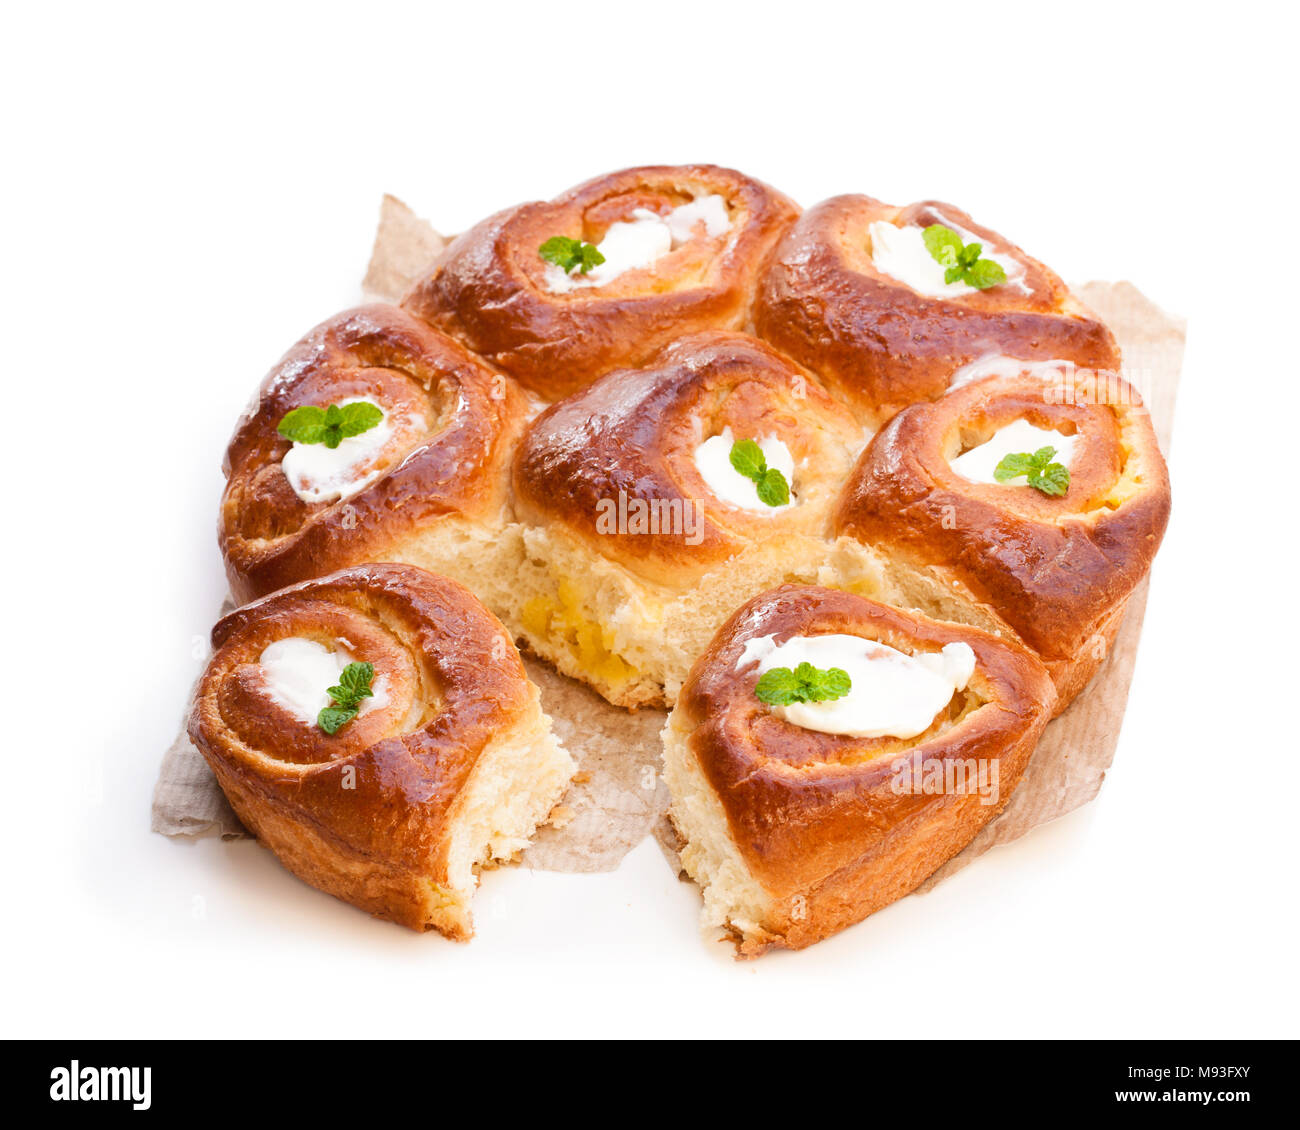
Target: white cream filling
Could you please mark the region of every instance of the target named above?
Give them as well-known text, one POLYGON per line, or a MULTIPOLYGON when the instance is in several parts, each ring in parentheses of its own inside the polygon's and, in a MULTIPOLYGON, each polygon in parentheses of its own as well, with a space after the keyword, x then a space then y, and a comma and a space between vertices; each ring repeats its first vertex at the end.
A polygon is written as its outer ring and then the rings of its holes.
POLYGON ((548 263, 544 276, 547 289, 553 293, 564 293, 580 287, 597 287, 606 284, 627 271, 648 267, 656 260, 692 238, 697 225, 702 222, 708 237, 716 237, 726 232, 730 226, 725 201, 719 194, 707 194, 677 207, 662 217, 646 209, 635 209, 632 220, 613 223, 597 247, 606 260, 585 274, 577 273, 569 274, 557 265, 548 263))
MULTIPOLYGON (((1053 460, 1069 468, 1077 438, 1052 430, 1038 428, 1022 418, 998 430, 988 441, 961 454, 950 461, 949 466, 960 476, 972 482, 983 483, 997 483, 994 471, 1003 458, 1009 454, 1032 453, 1047 445, 1057 449, 1053 460)), ((1028 485, 1025 475, 1003 481, 1002 485, 1028 485)))
MULTIPOLYGON (((341 673, 353 659, 344 648, 331 649, 314 640, 298 637, 290 637, 268 644, 258 660, 264 674, 266 691, 271 699, 303 723, 315 726, 319 712, 331 704, 328 688, 338 684, 341 673)), ((380 675, 372 683, 373 696, 363 700, 358 716, 388 704, 386 681, 380 675)))
MULTIPOLYGON (((908 225, 900 228, 886 221, 876 221, 868 226, 872 261, 877 269, 927 296, 948 298, 977 293, 977 289, 959 281, 952 283, 945 282, 946 268, 935 259, 925 245, 922 226, 908 225)), ((1023 283, 1024 266, 1014 258, 991 251, 988 243, 943 217, 940 222, 954 230, 962 239, 963 243, 978 242, 982 244, 981 258, 988 259, 1002 266, 1007 275, 1007 285, 1017 285, 1026 292, 1029 288, 1023 283)))
POLYGON ((769 467, 781 471, 791 489, 791 502, 777 506, 770 506, 761 500, 757 493, 757 484, 736 470, 730 463, 730 455, 736 439, 728 426, 721 434, 710 437, 697 447, 694 453, 695 464, 707 486, 720 500, 741 508, 762 513, 775 513, 786 509, 795 504, 794 487, 794 459, 787 445, 776 436, 767 436, 756 440, 769 467))
MULTIPOLYGON (((330 449, 324 444, 306 444, 295 442, 282 460, 281 467, 296 495, 305 502, 312 503, 345 499, 359 492, 379 477, 382 471, 379 467, 363 473, 362 468, 376 460, 394 433, 389 414, 381 405, 377 405, 384 415, 376 426, 358 435, 344 438, 336 448, 330 449)), ((363 396, 339 401, 340 406, 363 401, 376 403, 363 396)), ((422 426, 422 419, 416 419, 416 427, 422 426)))
POLYGON ((1077 363, 1062 359, 1054 359, 1031 362, 1000 354, 989 354, 963 366, 953 373, 949 383, 950 392, 970 383, 990 377, 1013 378, 1022 375, 1053 383, 1062 381, 1075 370, 1077 363))
POLYGON ((892 647, 851 635, 833 634, 792 638, 777 646, 772 635, 749 640, 737 665, 738 670, 757 659, 759 676, 775 667, 795 668, 804 661, 820 669, 840 668, 850 676, 850 692, 840 699, 771 707, 771 711, 794 725, 819 732, 867 738, 882 737, 912 738, 928 729, 955 692, 964 688, 975 671, 975 654, 967 643, 950 643, 939 652, 910 656, 892 647))

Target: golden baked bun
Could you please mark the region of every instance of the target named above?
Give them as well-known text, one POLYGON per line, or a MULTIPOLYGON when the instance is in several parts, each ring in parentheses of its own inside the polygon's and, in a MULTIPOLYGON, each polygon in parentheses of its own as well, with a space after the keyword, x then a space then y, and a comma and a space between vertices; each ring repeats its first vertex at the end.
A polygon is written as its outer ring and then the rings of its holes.
MULTIPOLYGON (((395 306, 373 305, 349 310, 321 324, 300 341, 266 377, 257 399, 238 426, 227 450, 219 535, 231 589, 239 601, 356 563, 379 560, 414 563, 471 584, 479 581, 484 557, 493 553, 509 518, 508 471, 510 451, 529 414, 526 395, 508 377, 494 371, 459 344, 395 306), (381 425, 329 449, 323 444, 291 443, 276 431, 289 411, 308 405, 322 408, 354 401, 373 403, 386 413, 381 425)), ((495 607, 492 592, 476 590, 495 607)))
POLYGON ((1053 676, 1062 710, 1098 668, 1117 631, 1130 594, 1146 574, 1162 538, 1170 508, 1169 480, 1148 414, 1135 389, 1118 378, 1078 385, 1043 375, 1044 366, 1024 366, 1018 375, 989 376, 960 386, 938 400, 905 408, 877 433, 860 458, 835 512, 835 531, 866 543, 884 558, 895 589, 893 599, 935 615, 1016 636, 1040 655, 1053 676), (1037 451, 1044 446, 1058 449, 1052 459, 1069 469, 1068 490, 1055 497, 1032 488, 1025 477, 998 483, 988 471, 1005 454, 1037 451))
POLYGON ((703 926, 726 928, 744 955, 758 954, 770 946, 802 948, 859 921, 911 891, 961 848, 998 812, 1016 786, 1052 710, 1053 690, 1046 672, 1027 651, 972 628, 939 623, 847 593, 816 587, 784 586, 754 598, 731 617, 690 672, 664 732, 665 778, 672 794, 671 817, 683 841, 682 865, 704 892, 703 926), (855 655, 849 696, 832 704, 774 706, 758 697, 760 670, 798 647, 812 655, 855 655), (861 730, 903 730, 867 736, 809 728, 851 722, 861 730), (821 713, 829 705, 848 716, 821 713))
POLYGON ((787 578, 816 579, 829 553, 824 537, 830 510, 864 438, 859 425, 808 374, 766 345, 742 334, 712 331, 686 337, 643 368, 613 372, 537 417, 522 439, 513 470, 516 514, 524 526, 524 555, 509 621, 536 652, 621 706, 671 702, 682 679, 719 624, 746 598, 787 578), (790 505, 764 503, 754 482, 731 470, 729 452, 742 439, 766 444, 775 461, 785 460, 790 505), (712 487, 700 469, 707 464, 716 480, 712 487))
POLYGON ((987 354, 1003 354, 1026 360, 1065 359, 1093 369, 1118 371, 1121 356, 1113 334, 1072 296, 1062 281, 1044 265, 953 206, 929 200, 899 209, 860 194, 834 197, 805 212, 778 246, 759 284, 752 315, 754 331, 821 377, 832 393, 845 399, 865 420, 877 427, 904 406, 943 395, 955 370, 987 354), (965 243, 980 242, 984 257, 1004 265, 1008 281, 981 291, 961 281, 945 283, 943 269, 920 244, 920 232, 933 223, 953 229, 965 243), (883 270, 877 260, 908 273, 925 291, 883 270))
POLYGON ((590 180, 549 202, 532 202, 499 212, 454 240, 427 275, 415 284, 402 303, 412 313, 458 338, 548 400, 568 395, 612 369, 640 364, 659 348, 687 333, 710 328, 741 328, 763 260, 798 213, 797 205, 774 189, 732 170, 709 165, 635 167, 590 180), (541 246, 559 236, 603 247, 607 261, 584 274, 577 266, 569 272, 541 257, 541 246))
POLYGON ((473 934, 469 906, 479 866, 516 855, 559 799, 575 765, 550 734, 550 722, 505 630, 471 593, 457 583, 409 566, 369 564, 283 590, 229 614, 212 631, 215 652, 200 682, 188 730, 243 823, 302 880, 378 916, 418 930, 434 929, 461 941, 473 934), (327 689, 351 662, 372 664, 371 697, 361 699, 362 711, 331 734, 319 726, 317 710, 328 705, 327 689))

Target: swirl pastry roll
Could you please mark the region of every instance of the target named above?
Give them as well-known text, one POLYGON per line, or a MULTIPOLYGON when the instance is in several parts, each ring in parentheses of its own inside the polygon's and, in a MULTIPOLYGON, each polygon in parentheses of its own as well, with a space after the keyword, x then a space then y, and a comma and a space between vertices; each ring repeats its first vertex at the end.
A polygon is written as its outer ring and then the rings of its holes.
POLYGON ((934 615, 1017 636, 1043 659, 1055 682, 1062 710, 1085 684, 1106 656, 1131 593, 1147 572, 1163 535, 1170 508, 1170 481, 1147 412, 1134 388, 1116 377, 1100 385, 1074 386, 1044 378, 1042 366, 1026 366, 1015 374, 972 380, 933 402, 914 405, 896 415, 865 449, 836 508, 835 532, 867 543, 884 558, 897 590, 892 598, 934 615))
POLYGON ((559 799, 574 771, 574 761, 557 744, 513 643, 499 622, 462 585, 409 566, 368 564, 289 588, 230 613, 213 630, 214 654, 202 678, 188 729, 241 820, 302 880, 378 916, 418 930, 434 929, 461 941, 473 934, 469 905, 479 867, 514 856, 559 799))
POLYGON ((1051 712, 1052 684, 1039 662, 1023 649, 968 627, 940 623, 847 593, 818 587, 784 586, 754 598, 734 614, 695 664, 664 730, 665 778, 672 794, 670 814, 684 843, 681 864, 704 891, 703 926, 729 930, 742 954, 756 954, 771 946, 802 948, 859 921, 909 892, 958 851, 996 814, 1015 788, 1051 712))
POLYGON ((1000 354, 1024 360, 1063 358, 1093 370, 1118 371, 1121 356, 1112 333, 1074 298, 1058 276, 1010 242, 951 205, 929 201, 898 208, 859 194, 831 198, 806 212, 782 240, 760 282, 753 310, 755 332, 819 375, 833 393, 846 399, 862 417, 877 427, 905 405, 942 396, 955 370, 985 355, 1000 354), (927 247, 925 232, 934 224, 947 229, 969 255, 1001 270, 1006 281, 987 286, 991 277, 947 268, 943 262, 958 251, 927 247))
POLYGON ((753 337, 713 330, 686 338, 640 369, 616 371, 540 415, 523 438, 514 466, 515 506, 524 527, 525 555, 512 622, 530 646, 565 673, 585 681, 616 705, 632 706, 671 701, 685 674, 718 625, 746 598, 786 579, 816 580, 828 557, 824 535, 833 501, 864 439, 860 427, 807 373, 753 337), (734 460, 747 450, 756 462, 742 475, 734 460))
POLYGON ((224 465, 227 483, 222 500, 219 537, 233 593, 243 600, 356 563, 381 560, 412 563, 469 583, 495 608, 502 566, 496 563, 500 539, 509 519, 508 473, 510 452, 530 413, 526 393, 454 341, 395 306, 373 305, 347 311, 314 328, 271 371, 230 442, 224 465), (369 412, 363 431, 330 435, 322 415, 369 412), (306 412, 308 422, 288 439, 282 431, 306 412))
POLYGON ((402 305, 431 324, 454 335, 548 400, 564 397, 612 369, 640 364, 661 347, 687 333, 710 328, 741 328, 762 262, 799 211, 794 203, 768 186, 732 170, 706 165, 638 167, 595 178, 548 202, 527 203, 495 214, 455 240, 427 275, 415 284, 402 305))

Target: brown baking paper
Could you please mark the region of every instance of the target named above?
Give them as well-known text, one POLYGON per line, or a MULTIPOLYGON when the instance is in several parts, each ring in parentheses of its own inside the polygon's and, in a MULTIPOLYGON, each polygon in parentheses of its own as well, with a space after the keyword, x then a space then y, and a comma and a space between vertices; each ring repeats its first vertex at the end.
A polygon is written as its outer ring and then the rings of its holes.
MULTIPOLYGON (((648 709, 630 713, 610 705, 585 686, 530 658, 524 660, 559 739, 578 761, 578 774, 549 826, 541 828, 520 861, 533 869, 573 872, 613 870, 633 847, 653 833, 673 866, 679 870, 676 839, 666 818, 668 794, 662 781, 659 733, 667 713, 648 709)), ((1065 713, 1048 725, 1017 790, 1001 813, 919 889, 926 891, 988 850, 1087 803, 1097 794, 1114 754, 1133 670, 1148 589, 1145 580, 1132 595, 1122 628, 1096 677, 1065 713)), ((1124 352, 1126 377, 1141 391, 1163 450, 1168 455, 1185 335, 1185 323, 1162 312, 1129 283, 1091 282, 1074 290, 1113 329, 1124 352)), ((184 734, 184 725, 165 756, 153 797, 152 829, 167 836, 247 836, 202 758, 184 734)), ((396 302, 447 241, 395 197, 384 196, 373 254, 362 287, 368 299, 396 302)))

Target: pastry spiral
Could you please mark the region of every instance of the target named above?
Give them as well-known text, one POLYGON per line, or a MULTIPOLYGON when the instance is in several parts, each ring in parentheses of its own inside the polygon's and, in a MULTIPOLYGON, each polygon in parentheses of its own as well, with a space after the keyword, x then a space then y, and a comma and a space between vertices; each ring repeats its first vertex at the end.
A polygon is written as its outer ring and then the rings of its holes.
POLYGON ((409 311, 458 338, 539 394, 557 400, 614 368, 640 364, 661 347, 687 333, 708 328, 741 328, 763 259, 799 212, 789 199, 767 186, 732 170, 706 165, 636 167, 596 178, 548 202, 527 203, 495 214, 455 240, 427 275, 415 284, 402 303, 409 311), (557 236, 603 245, 610 253, 603 271, 568 274, 540 256, 541 245, 557 236), (617 255, 607 240, 613 237, 624 251, 617 255))
POLYGON ((957 368, 988 354, 1003 354, 1026 360, 1062 358, 1096 370, 1117 371, 1120 363, 1119 349, 1110 330, 1083 308, 1053 271, 951 205, 929 201, 898 208, 858 194, 834 197, 808 210, 781 241, 760 282, 752 313, 756 332, 821 377, 833 393, 844 398, 866 420, 877 427, 905 405, 941 396, 957 368), (968 242, 980 242, 986 256, 1008 264, 1008 281, 981 291, 959 284, 956 294, 931 295, 881 270, 873 258, 872 224, 880 223, 901 230, 944 224, 968 242))
POLYGON ((340 313, 311 331, 272 370, 230 442, 224 465, 227 482, 221 505, 219 537, 232 590, 241 601, 355 563, 381 560, 410 562, 468 582, 477 576, 480 560, 500 535, 509 517, 508 465, 511 449, 529 414, 526 395, 507 377, 494 371, 454 341, 397 307, 374 304, 340 313), (309 479, 296 485, 286 461, 295 447, 276 431, 287 412, 304 405, 326 406, 351 400, 369 400, 387 414, 346 483, 327 482, 317 491, 309 479))
POLYGON ((517 587, 519 603, 512 621, 534 649, 566 673, 590 682, 612 702, 631 706, 671 700, 688 667, 726 615, 752 594, 792 576, 814 580, 828 553, 824 537, 832 505, 864 437, 857 423, 808 374, 761 342, 738 333, 707 330, 668 347, 644 368, 614 372, 538 416, 522 439, 513 470, 516 512, 524 527, 525 561, 517 587), (735 476, 740 504, 719 496, 702 475, 701 444, 723 444, 718 460, 725 461, 733 440, 764 441, 774 455, 783 448, 790 458, 792 504, 772 508, 760 500, 752 483, 735 476))
POLYGON ((692 669, 664 731, 665 777, 672 794, 671 817, 683 840, 682 865, 704 891, 704 925, 726 927, 744 954, 757 954, 770 946, 802 948, 862 919, 909 892, 962 847, 1001 808, 1015 787, 1050 713, 1053 694, 1049 677, 1029 652, 972 628, 940 623, 847 593, 818 587, 784 586, 754 598, 731 617, 692 669), (855 737, 809 729, 780 715, 756 695, 761 648, 821 637, 863 639, 895 650, 888 657, 946 656, 955 644, 970 672, 923 729, 912 737, 855 737))
POLYGON ((1162 539, 1170 508, 1169 480, 1147 412, 1134 388, 1117 378, 1077 387, 1044 375, 1039 365, 1017 374, 989 376, 958 387, 936 401, 914 405, 897 414, 864 450, 834 514, 835 532, 866 542, 885 557, 900 600, 934 615, 971 622, 995 631, 1011 631, 1042 657, 1056 684, 1062 709, 1079 691, 1104 659, 1131 593, 1145 575, 1162 539), (1071 447, 1068 491, 1051 497, 1020 482, 974 481, 955 470, 951 461, 992 441, 1006 427, 1035 427, 1044 446, 1071 447))
POLYGON ((572 759, 557 744, 512 642, 498 621, 461 585, 413 567, 381 564, 356 567, 275 593, 225 616, 212 631, 214 654, 201 680, 188 729, 241 820, 302 880, 374 914, 418 930, 434 928, 457 940, 471 936, 470 902, 479 865, 517 853, 558 800, 574 770, 572 759), (372 663, 374 696, 355 718, 333 734, 327 734, 293 696, 279 687, 275 670, 270 649, 289 643, 327 663, 372 663))

